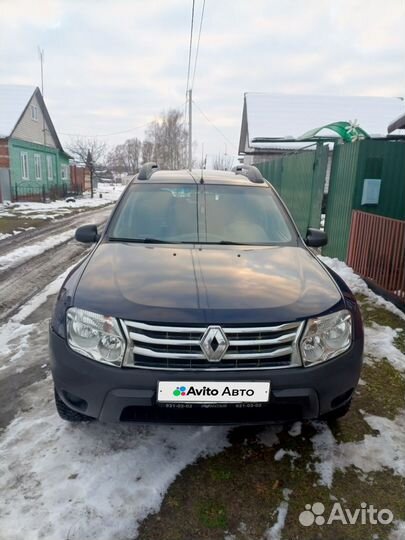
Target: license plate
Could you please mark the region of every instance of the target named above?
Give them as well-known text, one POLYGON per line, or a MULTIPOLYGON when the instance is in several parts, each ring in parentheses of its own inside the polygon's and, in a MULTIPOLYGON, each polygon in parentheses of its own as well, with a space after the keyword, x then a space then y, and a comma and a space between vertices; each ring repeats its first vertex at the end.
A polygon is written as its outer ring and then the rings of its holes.
POLYGON ((167 403, 259 403, 268 402, 270 394, 270 382, 221 382, 205 381, 201 382, 189 381, 160 381, 158 384, 157 401, 167 403))

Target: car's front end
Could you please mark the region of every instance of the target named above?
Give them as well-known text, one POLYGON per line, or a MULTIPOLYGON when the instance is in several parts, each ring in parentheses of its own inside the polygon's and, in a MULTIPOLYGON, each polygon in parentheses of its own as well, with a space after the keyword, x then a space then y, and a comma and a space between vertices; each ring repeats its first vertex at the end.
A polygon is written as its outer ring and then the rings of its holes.
POLYGON ((271 192, 271 212, 263 204, 266 187, 246 186, 240 181, 236 189, 221 185, 169 184, 133 188, 113 217, 96 248, 68 277, 60 292, 51 323, 50 346, 57 404, 60 414, 68 419, 97 418, 104 421, 122 421, 221 424, 264 423, 316 418, 338 414, 348 406, 359 379, 362 360, 363 332, 361 317, 355 298, 342 280, 330 271, 306 248, 289 223, 273 216, 279 209, 271 192), (157 191, 156 204, 161 215, 166 204, 176 211, 174 224, 168 218, 166 229, 144 209, 144 196, 149 201, 157 191), (279 235, 274 242, 232 241, 231 234, 261 236, 268 229, 279 235), (231 213, 225 218, 227 197, 239 196, 232 201, 232 212, 239 197, 244 203, 228 233, 225 225, 233 218, 231 213), (248 205, 264 213, 253 224, 239 217, 248 205), (146 227, 156 230, 152 236, 133 239, 129 236, 134 228, 146 227), (138 197, 138 224, 133 219, 131 197, 138 197), (208 214, 211 205, 217 212, 201 226, 201 217, 208 214), (200 216, 193 236, 191 218, 196 210, 200 216), (226 240, 217 238, 221 230, 226 240))
MULTIPOLYGON (((103 291, 97 290, 104 278, 93 278, 93 293, 88 282, 77 288, 77 294, 69 293, 69 286, 74 286, 81 271, 79 267, 64 286, 51 326, 50 337, 54 383, 58 395, 68 407, 84 415, 106 421, 123 421, 185 423, 258 423, 281 422, 327 415, 349 403, 360 376, 363 342, 363 332, 360 313, 355 299, 342 282, 338 284, 322 270, 330 281, 333 305, 310 317, 302 317, 303 308, 288 306, 275 305, 267 309, 234 308, 197 310, 192 306, 158 308, 141 304, 133 309, 130 302, 116 291, 109 304, 113 317, 96 305, 103 291), (95 297, 92 304, 87 294, 82 300, 80 292, 83 288, 95 297), (143 313, 142 321, 133 316, 136 312, 143 313)), ((320 283, 321 292, 308 284, 310 297, 302 304, 307 305, 311 300, 318 305, 327 298, 320 283)), ((180 273, 177 282, 172 279, 167 294, 172 295, 177 288, 185 290, 180 273)), ((172 258, 173 248, 157 248, 163 261, 162 249, 172 258)), ((239 301, 245 296, 252 297, 252 292, 239 290, 239 301)), ((136 246, 146 256, 150 248, 136 246)), ((304 252, 308 259, 314 258, 308 252, 304 252)))

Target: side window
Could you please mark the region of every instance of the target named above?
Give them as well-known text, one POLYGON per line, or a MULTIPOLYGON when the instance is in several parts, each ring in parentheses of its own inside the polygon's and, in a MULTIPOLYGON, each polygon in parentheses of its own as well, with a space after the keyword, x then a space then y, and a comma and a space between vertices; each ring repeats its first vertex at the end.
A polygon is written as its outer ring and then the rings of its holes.
POLYGON ((31 105, 31 119, 34 121, 38 121, 38 107, 35 105, 31 105))
POLYGON ((68 179, 68 166, 66 165, 62 165, 61 168, 61 179, 65 181, 69 180, 68 179))
POLYGON ((48 180, 53 180, 53 163, 52 159, 53 159, 51 155, 47 155, 47 172, 48 180))
POLYGON ((37 180, 41 180, 42 176, 41 165, 41 156, 38 154, 34 154, 34 161, 35 175, 35 179, 37 180))
POLYGON ((28 180, 29 178, 28 156, 29 155, 25 152, 21 152, 21 169, 22 179, 24 180, 28 180))

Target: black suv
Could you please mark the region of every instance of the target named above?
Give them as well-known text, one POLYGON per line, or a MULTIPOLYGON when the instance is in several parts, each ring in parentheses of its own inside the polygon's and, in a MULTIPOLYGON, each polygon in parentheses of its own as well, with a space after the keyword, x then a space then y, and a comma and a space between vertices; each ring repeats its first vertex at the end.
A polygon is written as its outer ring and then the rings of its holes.
POLYGON ((318 247, 326 243, 326 233, 310 228, 305 241, 300 235, 289 213, 277 193, 256 168, 239 166, 233 172, 162 171, 154 164, 146 164, 123 193, 102 233, 93 225, 78 228, 76 240, 97 243, 91 253, 74 268, 65 281, 59 294, 51 322, 50 339, 56 406, 61 417, 70 421, 90 420, 217 424, 266 423, 341 416, 347 411, 360 374, 363 345, 363 327, 356 300, 344 281, 320 261, 308 246, 318 247))

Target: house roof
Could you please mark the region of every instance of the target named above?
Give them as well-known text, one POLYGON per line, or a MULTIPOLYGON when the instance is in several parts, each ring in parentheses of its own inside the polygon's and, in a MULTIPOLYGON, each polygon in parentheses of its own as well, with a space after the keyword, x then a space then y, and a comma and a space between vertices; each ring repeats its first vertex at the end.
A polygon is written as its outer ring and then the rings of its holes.
MULTIPOLYGON (((261 93, 245 93, 239 149, 240 153, 247 153, 251 151, 278 148, 285 148, 294 149, 308 146, 308 142, 295 142, 298 138, 311 129, 338 121, 356 122, 372 137, 386 137, 388 123, 394 118, 405 113, 405 102, 400 98, 349 96, 336 96, 288 95, 261 93), (255 139, 267 139, 266 142, 255 141, 255 139)), ((327 131, 322 131, 319 135, 332 135, 327 131)))
POLYGON ((16 85, 0 85, 0 137, 11 137, 18 123, 25 111, 34 95, 35 94, 49 128, 58 148, 63 151, 63 148, 60 142, 39 88, 34 86, 16 85))
POLYGON ((388 129, 388 133, 392 133, 394 131, 398 129, 405 129, 405 113, 398 118, 394 121, 389 124, 388 129))

